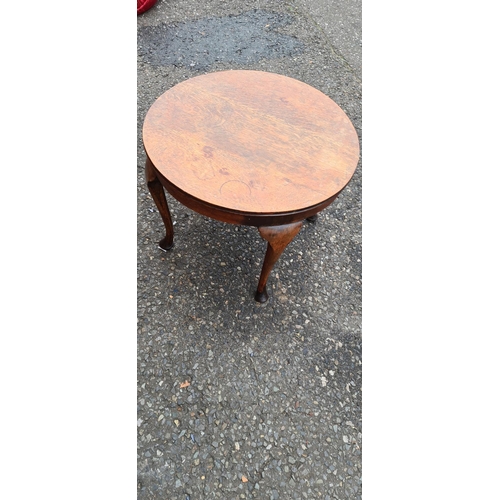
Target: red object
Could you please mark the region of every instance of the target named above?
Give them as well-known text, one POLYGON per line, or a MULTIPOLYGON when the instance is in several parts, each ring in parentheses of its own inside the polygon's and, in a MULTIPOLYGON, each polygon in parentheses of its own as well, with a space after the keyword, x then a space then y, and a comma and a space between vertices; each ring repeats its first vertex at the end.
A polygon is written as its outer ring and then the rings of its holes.
POLYGON ((158 0, 137 0, 137 14, 139 15, 153 7, 157 1, 158 0))

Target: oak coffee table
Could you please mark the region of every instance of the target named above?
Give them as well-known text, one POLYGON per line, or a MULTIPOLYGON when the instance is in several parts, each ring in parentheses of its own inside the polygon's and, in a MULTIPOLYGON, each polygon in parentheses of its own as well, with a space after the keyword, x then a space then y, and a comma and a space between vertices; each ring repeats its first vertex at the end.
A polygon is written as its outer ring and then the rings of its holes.
POLYGON ((232 70, 201 75, 179 83, 160 96, 149 109, 143 124, 143 140, 146 153, 146 178, 148 187, 165 225, 166 235, 158 245, 166 251, 173 247, 173 226, 164 189, 185 206, 201 214, 227 223, 256 226, 262 238, 268 242, 267 249, 255 297, 258 302, 265 302, 268 298, 266 284, 271 270, 286 247, 299 232, 304 220, 314 220, 318 213, 332 203, 352 177, 359 159, 359 143, 357 133, 346 115, 335 102, 318 90, 300 81, 273 73, 243 70, 232 70))

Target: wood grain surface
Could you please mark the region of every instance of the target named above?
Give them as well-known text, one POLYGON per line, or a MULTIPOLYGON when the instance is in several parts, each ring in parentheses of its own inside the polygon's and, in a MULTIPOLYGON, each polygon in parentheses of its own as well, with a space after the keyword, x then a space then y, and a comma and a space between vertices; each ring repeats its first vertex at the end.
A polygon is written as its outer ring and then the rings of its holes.
POLYGON ((300 81, 272 73, 242 70, 212 73, 192 78, 173 87, 158 98, 147 113, 143 127, 144 147, 149 158, 162 177, 187 196, 224 209, 257 214, 274 214, 300 211, 319 204, 330 198, 343 189, 354 173, 359 157, 359 143, 355 129, 346 115, 335 102, 319 91, 300 81))

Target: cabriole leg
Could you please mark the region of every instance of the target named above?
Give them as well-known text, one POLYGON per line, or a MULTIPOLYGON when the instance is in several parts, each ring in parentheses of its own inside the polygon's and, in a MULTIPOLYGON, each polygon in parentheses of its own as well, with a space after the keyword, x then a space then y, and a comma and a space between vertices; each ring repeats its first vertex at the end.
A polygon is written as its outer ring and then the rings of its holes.
POLYGON ((148 157, 146 160, 146 179, 148 188, 153 199, 158 209, 164 223, 166 231, 166 236, 159 242, 159 246, 163 251, 170 250, 173 246, 173 225, 163 186, 157 177, 155 170, 148 157))
POLYGON ((262 303, 268 300, 266 285, 270 272, 284 250, 287 246, 299 232, 302 226, 302 221, 291 224, 278 226, 260 227, 258 229, 263 239, 268 242, 267 249, 257 290, 255 296, 255 300, 262 303))

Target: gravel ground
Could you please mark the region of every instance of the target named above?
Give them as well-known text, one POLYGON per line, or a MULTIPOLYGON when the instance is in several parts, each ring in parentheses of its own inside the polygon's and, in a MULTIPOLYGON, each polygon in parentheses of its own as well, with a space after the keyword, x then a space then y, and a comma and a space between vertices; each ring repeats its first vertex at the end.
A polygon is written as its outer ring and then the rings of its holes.
POLYGON ((332 499, 361 499, 361 162, 350 184, 332 205, 321 213, 316 223, 308 223, 287 248, 267 281, 270 300, 262 306, 253 297, 266 247, 256 228, 225 224, 192 212, 167 194, 175 226, 175 246, 168 254, 157 247, 165 229, 144 181, 144 155, 141 132, 144 115, 157 97, 175 84, 202 73, 231 69, 255 69, 282 74, 309 83, 336 101, 345 110, 361 138, 361 83, 359 77, 322 29, 306 11, 303 2, 273 0, 264 2, 211 0, 200 5, 193 0, 160 0, 154 8, 138 17, 138 149, 137 153, 138 193, 138 499, 258 498, 267 499, 317 498, 332 499))

